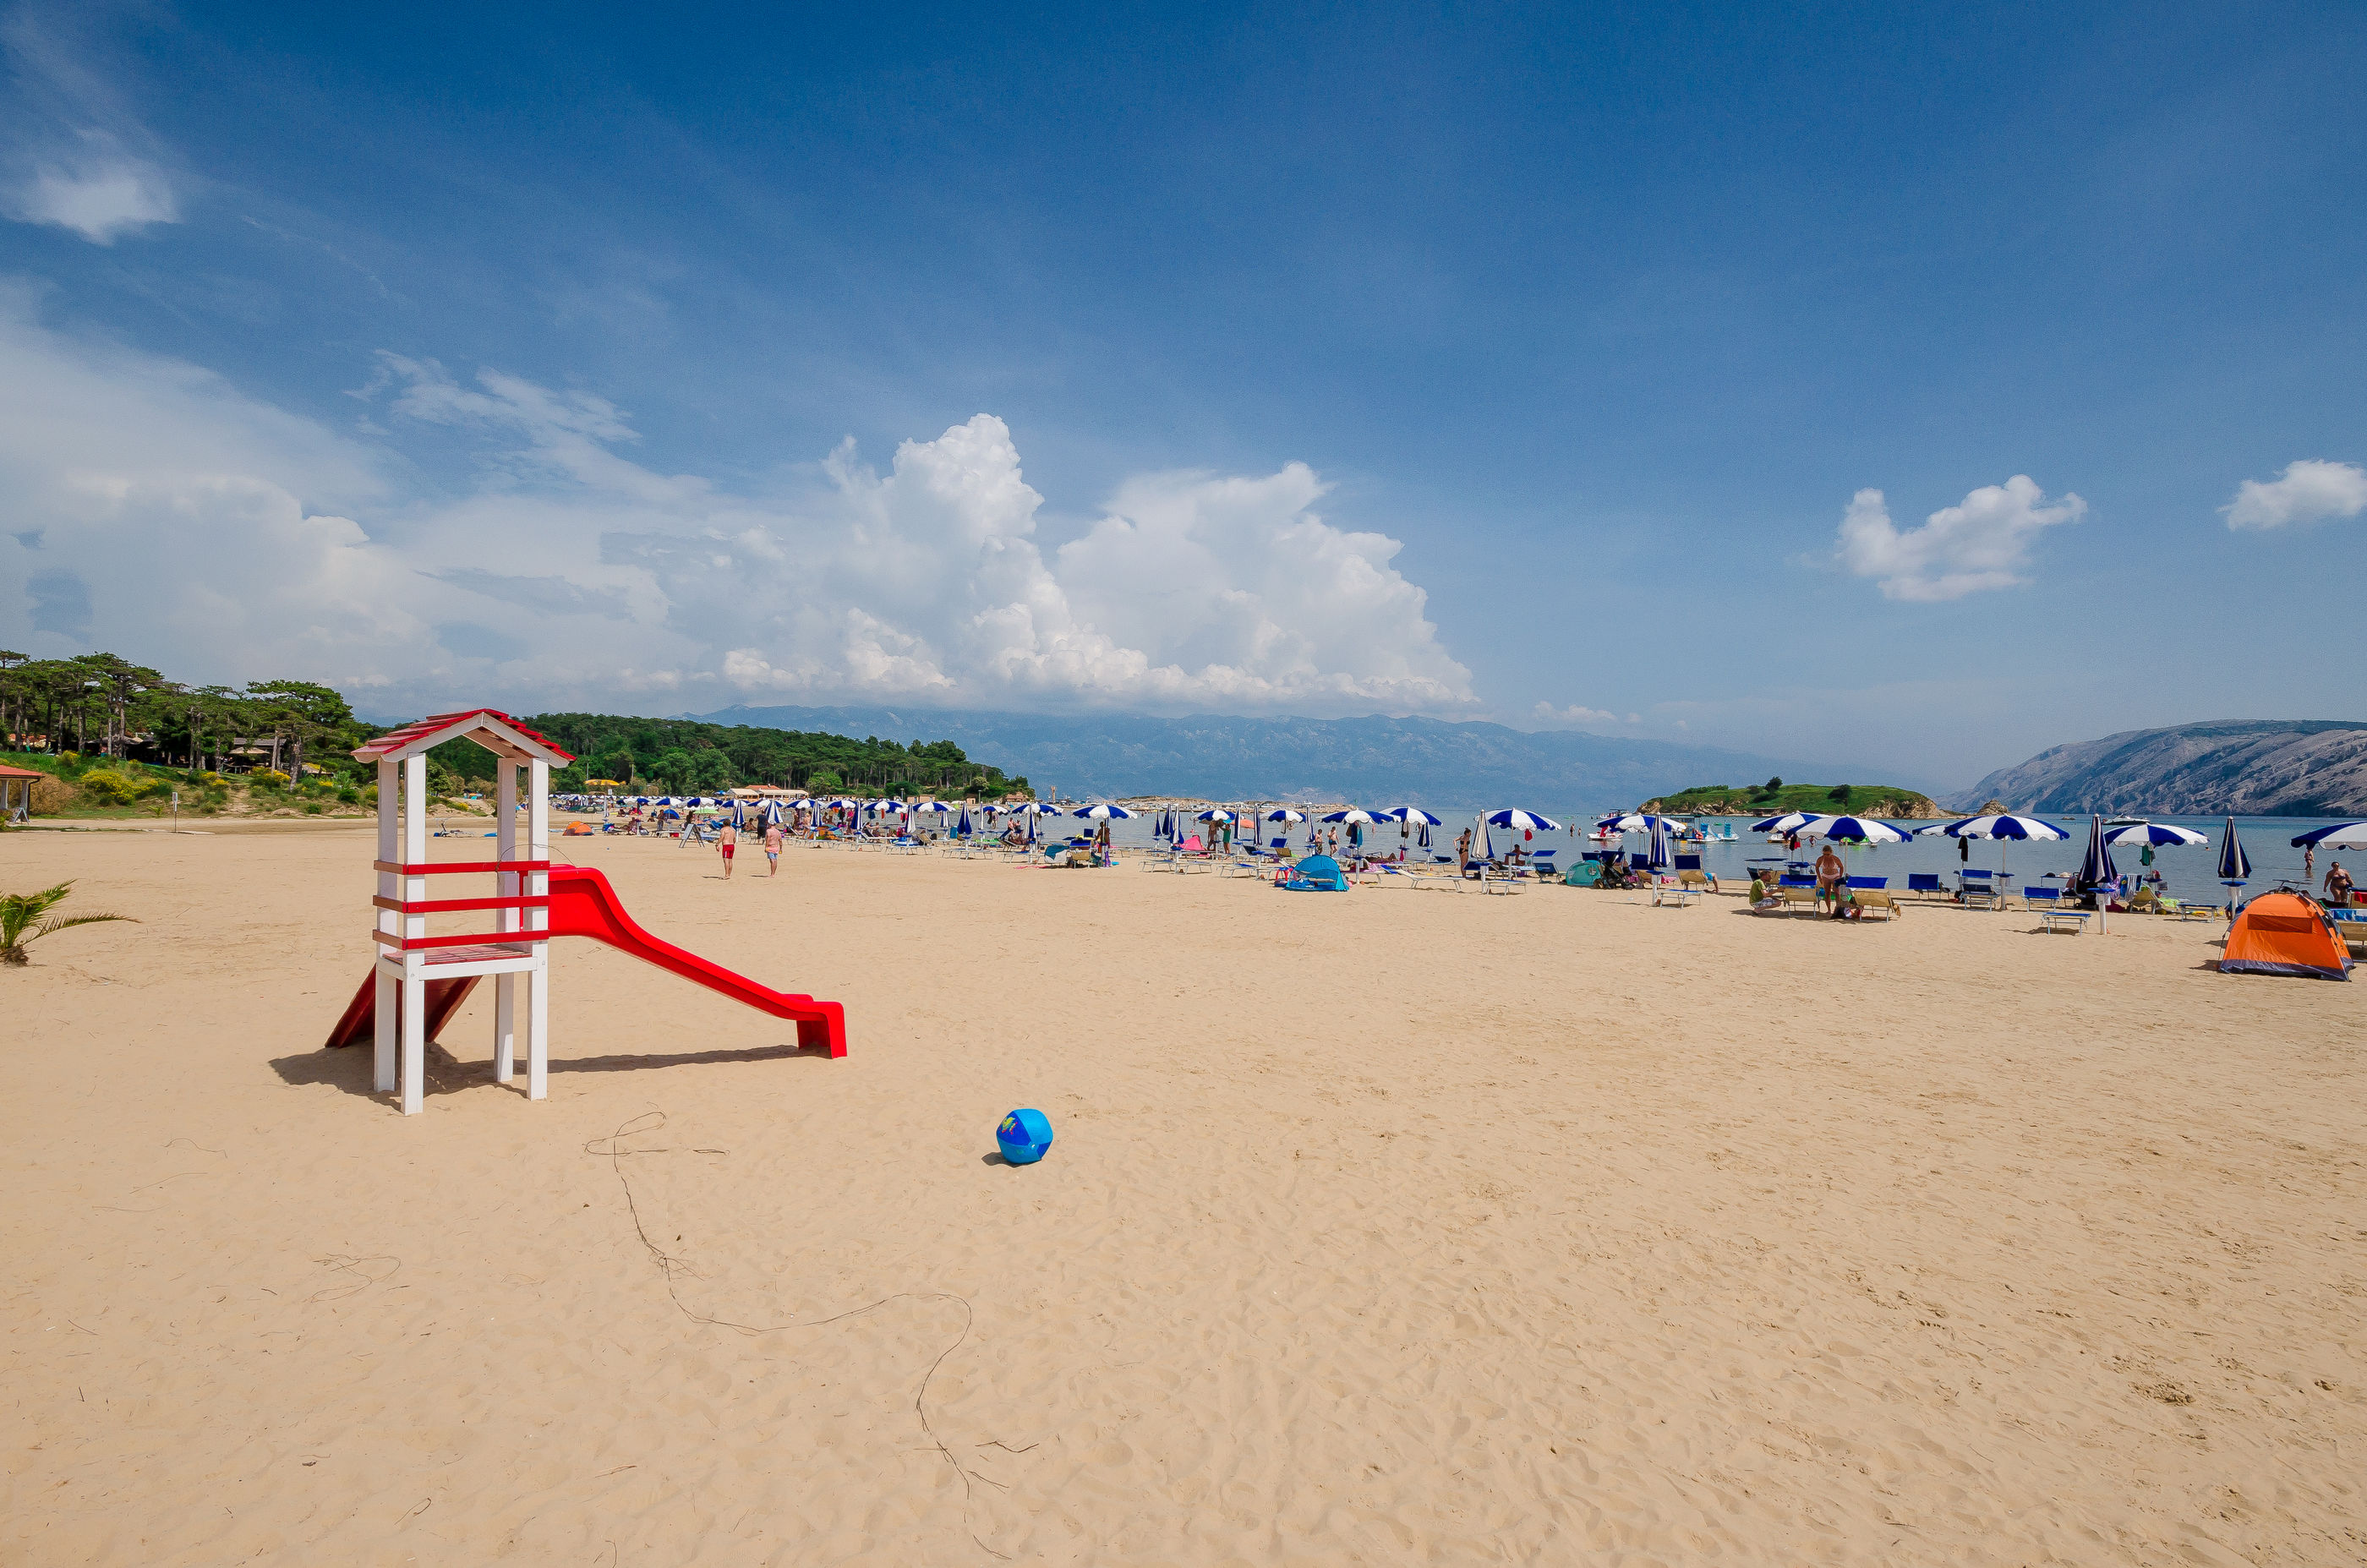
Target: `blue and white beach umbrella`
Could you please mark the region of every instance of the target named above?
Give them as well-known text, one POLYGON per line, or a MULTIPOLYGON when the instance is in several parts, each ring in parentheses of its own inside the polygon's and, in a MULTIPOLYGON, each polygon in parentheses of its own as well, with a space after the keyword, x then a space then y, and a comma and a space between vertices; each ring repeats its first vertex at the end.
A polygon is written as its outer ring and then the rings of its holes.
POLYGON ((1839 840, 1855 840, 1868 843, 1904 842, 1908 835, 1884 822, 1848 816, 1818 816, 1813 817, 1797 829, 1803 836, 1818 836, 1839 840))
MULTIPOLYGON (((2353 821, 2337 824, 2309 831, 2294 837, 2291 841, 2293 847, 2316 846, 2331 848, 2367 849, 2367 821, 2353 821)), ((2195 841, 2203 841, 2198 837, 2195 841)))
POLYGON ((1320 820, 1326 823, 1361 825, 1372 825, 1381 818, 1358 807, 1350 807, 1342 810, 1323 815, 1320 820))
POLYGON ((2113 829, 2104 834, 2104 842, 2109 845, 2122 847, 2162 847, 2199 845, 2208 842, 2207 836, 2186 829, 2163 824, 2140 823, 2113 829))
POLYGON ((1494 860, 1494 852, 1489 824, 1489 818, 1482 815, 1476 823, 1470 852, 1470 859, 1476 862, 1486 862, 1494 860))
POLYGON ((911 808, 915 812, 934 815, 950 814, 954 808, 946 803, 936 801, 918 803, 911 808))
POLYGON ((1410 826, 1436 827, 1443 825, 1443 818, 1415 806, 1408 804, 1391 807, 1381 814, 1385 818, 1410 826))
POLYGON ((974 835, 974 826, 966 804, 959 814, 954 829, 956 838, 967 839, 974 835))
MULTIPOLYGON (((1944 836, 1961 839, 1988 839, 2000 841, 2065 840, 2070 835, 2064 829, 2042 819, 2006 813, 1999 813, 1941 823, 1919 830, 1919 836, 1944 836)), ((2001 851, 1999 872, 2001 877, 2006 870, 2006 858, 2001 851)))
POLYGON ((1208 822, 1230 822, 1235 819, 1233 812, 1220 807, 1213 807, 1195 815, 1195 820, 1208 822))
POLYGON ((2231 814, 2225 818, 2217 874, 2223 884, 2231 887, 2243 886, 2250 877, 2252 869, 2248 857, 2241 844, 2234 818, 2231 814))
POLYGON ((1666 818, 1656 818, 1649 832, 1647 865, 1654 871, 1665 871, 1672 863, 1670 826, 1666 818))
POLYGON ((1814 820, 1818 814, 1794 811, 1769 818, 1750 825, 1750 831, 1779 833, 1787 835, 1799 831, 1808 822, 1814 820))
POLYGON ((1305 814, 1287 807, 1278 807, 1265 814, 1264 819, 1269 822, 1294 824, 1307 821, 1305 814))
POLYGON ((1543 815, 1514 808, 1506 808, 1489 813, 1484 820, 1489 825, 1527 831, 1558 831, 1562 824, 1543 815))
POLYGON ((1923 836, 1942 835, 1950 837, 1999 840, 2059 840, 2069 838, 2067 830, 2043 819, 2007 813, 2001 813, 1951 821, 1919 829, 1923 836))
POLYGON ((1094 820, 1125 819, 1135 818, 1138 814, 1116 804, 1099 803, 1079 808, 1070 814, 1077 818, 1094 820))
MULTIPOLYGON (((1665 820, 1657 815, 1633 812, 1605 816, 1595 823, 1597 832, 1651 832, 1665 820)), ((1678 825, 1671 821, 1668 824, 1672 829, 1678 825)))
POLYGON ((744 803, 735 796, 731 802, 730 811, 730 821, 735 830, 744 830, 746 824, 746 818, 744 803))

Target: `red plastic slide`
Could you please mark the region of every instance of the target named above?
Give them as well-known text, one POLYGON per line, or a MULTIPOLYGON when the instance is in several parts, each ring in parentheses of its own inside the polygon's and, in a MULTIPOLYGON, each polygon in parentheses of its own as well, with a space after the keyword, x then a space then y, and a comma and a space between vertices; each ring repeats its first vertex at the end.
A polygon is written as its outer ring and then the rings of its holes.
MULTIPOLYGON (((549 936, 581 937, 599 941, 775 1017, 796 1021, 800 1047, 826 1047, 833 1059, 847 1055, 843 1004, 773 990, 650 934, 625 911, 603 873, 587 867, 556 866, 549 872, 549 936)), ((374 1033, 374 976, 368 976, 326 1043, 333 1046, 357 1043, 374 1033)), ((466 997, 474 978, 429 981, 426 1033, 430 1039, 466 997)))
POLYGON ((845 1056, 846 1048, 843 1005, 805 995, 775 991, 650 934, 626 913, 602 872, 588 867, 554 867, 549 874, 549 931, 552 936, 578 936, 604 942, 639 958, 774 1016, 797 1021, 800 1046, 827 1046, 832 1058, 845 1056))

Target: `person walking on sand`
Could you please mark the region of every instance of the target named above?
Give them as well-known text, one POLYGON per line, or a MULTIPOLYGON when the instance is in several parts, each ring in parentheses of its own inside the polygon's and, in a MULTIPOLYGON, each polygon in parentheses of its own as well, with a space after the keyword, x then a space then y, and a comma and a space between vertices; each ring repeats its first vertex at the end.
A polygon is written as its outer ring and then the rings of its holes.
POLYGON ((731 878, 737 839, 737 829, 727 820, 721 827, 718 840, 726 881, 731 878))
POLYGON ((779 856, 786 839, 786 832, 781 823, 776 820, 766 824, 764 839, 764 850, 768 861, 770 876, 777 876, 779 856))

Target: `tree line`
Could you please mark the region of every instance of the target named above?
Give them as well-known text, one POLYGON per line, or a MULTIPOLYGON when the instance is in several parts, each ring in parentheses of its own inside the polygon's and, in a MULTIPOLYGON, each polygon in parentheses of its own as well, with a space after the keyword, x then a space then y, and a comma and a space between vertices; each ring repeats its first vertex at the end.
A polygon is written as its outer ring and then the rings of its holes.
MULTIPOLYGON (((243 688, 183 682, 109 652, 46 660, 0 649, 0 729, 7 750, 142 761, 226 773, 262 764, 300 782, 308 766, 365 788, 372 781, 349 752, 384 729, 358 718, 340 693, 320 683, 290 679, 250 682, 243 688)), ((1002 795, 1027 793, 1027 781, 972 760, 952 740, 910 742, 682 720, 557 712, 521 720, 580 760, 553 777, 554 789, 592 790, 595 780, 674 794, 704 794, 753 783, 837 793, 1002 795)), ((493 756, 463 739, 436 748, 429 755, 439 794, 495 776, 493 756)))
POLYGON ((342 694, 323 684, 292 679, 250 682, 244 688, 184 682, 107 651, 63 659, 39 659, 0 649, 0 728, 12 750, 129 760, 134 749, 153 753, 153 760, 197 770, 230 771, 234 754, 300 779, 309 761, 332 773, 353 767, 346 753, 379 730, 357 719, 342 694))
MULTIPOLYGON (((1026 779, 968 758, 952 740, 899 742, 872 736, 860 740, 834 734, 714 724, 704 721, 572 713, 534 715, 521 721, 578 757, 578 763, 553 777, 557 790, 600 788, 593 781, 671 794, 707 794, 742 784, 770 784, 832 793, 999 796, 1029 792, 1026 779)), ((494 771, 491 756, 463 741, 436 748, 436 757, 464 777, 491 778, 494 771)))

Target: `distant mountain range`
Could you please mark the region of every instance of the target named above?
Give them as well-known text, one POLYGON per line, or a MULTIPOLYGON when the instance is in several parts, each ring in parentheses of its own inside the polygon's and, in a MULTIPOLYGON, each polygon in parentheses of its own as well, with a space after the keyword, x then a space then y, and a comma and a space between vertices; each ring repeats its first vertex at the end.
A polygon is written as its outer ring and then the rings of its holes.
POLYGON ((952 739, 971 756, 1070 796, 1112 798, 1158 794, 1222 799, 1349 799, 1375 805, 1528 806, 1546 812, 1627 807, 1689 785, 1756 784, 1772 775, 1835 783, 1897 776, 1889 770, 1765 757, 1730 750, 1566 731, 1526 732, 1490 723, 1376 716, 1329 720, 1202 716, 1173 718, 1123 715, 1055 716, 912 708, 738 706, 690 716, 711 722, 900 739, 952 739))
POLYGON ((2330 816, 2367 815, 2367 722, 2271 720, 2212 722, 2127 732, 2051 749, 2016 766, 1992 773, 1945 802, 1958 809, 1972 809, 1994 798, 2015 809, 2060 812, 2330 816))

